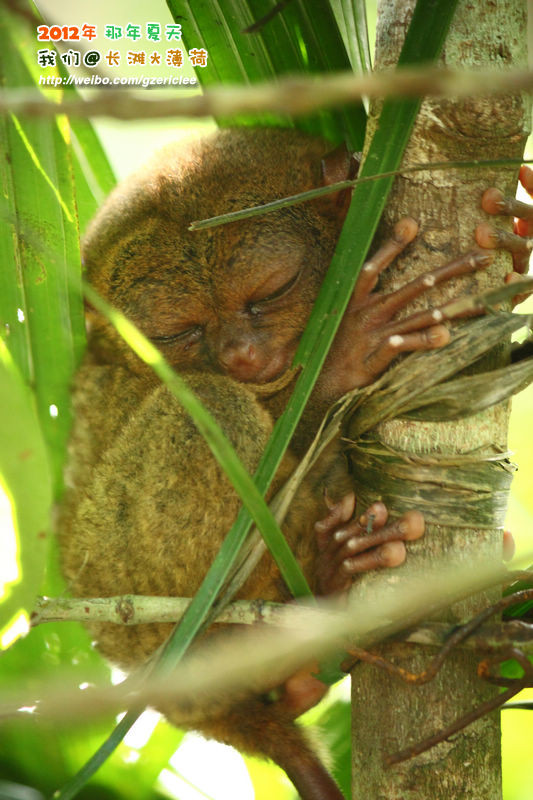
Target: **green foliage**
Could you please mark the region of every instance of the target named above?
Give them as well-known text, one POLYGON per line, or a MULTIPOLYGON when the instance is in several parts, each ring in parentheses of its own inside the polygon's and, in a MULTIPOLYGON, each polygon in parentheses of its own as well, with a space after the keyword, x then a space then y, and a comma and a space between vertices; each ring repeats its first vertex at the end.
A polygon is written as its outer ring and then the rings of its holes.
POLYGON ((331 754, 333 764, 332 773, 346 797, 350 797, 351 785, 351 710, 350 703, 345 700, 336 700, 329 704, 325 704, 324 710, 317 714, 315 724, 326 733, 328 748, 331 754))
MULTIPOLYGON (((1 161, 2 182, 6 189, 0 211, 3 221, 0 231, 0 251, 3 267, 0 273, 0 314, 7 343, 14 360, 24 378, 34 389, 40 422, 49 453, 55 489, 59 492, 66 441, 70 425, 69 398, 69 380, 80 356, 84 338, 82 309, 74 266, 79 263, 79 245, 68 138, 68 125, 64 118, 45 120, 21 118, 3 116, 0 126, 0 151, 9 155, 1 161)), ((3 85, 18 88, 35 84, 38 70, 29 58, 36 52, 36 43, 22 23, 9 17, 4 7, 0 12, 0 76, 3 85)))
MULTIPOLYGON (((0 152, 8 154, 0 166, 5 194, 0 200, 0 319, 10 355, 0 359, 0 397, 5 416, 0 424, 0 469, 16 508, 20 548, 18 554, 22 581, 11 586, 2 604, 3 621, 9 621, 21 610, 29 611, 44 570, 46 547, 39 534, 49 529, 46 510, 61 488, 61 472, 69 426, 68 387, 84 343, 80 289, 78 229, 82 230, 114 183, 113 173, 90 123, 80 120, 5 117, 0 121, 0 152)), ((361 3, 336 0, 309 14, 312 3, 294 0, 258 33, 243 34, 241 30, 274 6, 274 0, 222 0, 215 8, 206 0, 169 0, 169 7, 183 25, 185 38, 209 51, 209 68, 198 72, 206 86, 221 83, 252 83, 287 75, 329 72, 348 68, 367 69, 369 62, 361 3)), ((341 246, 298 357, 305 366, 296 392, 256 477, 260 492, 265 489, 276 469, 336 330, 335 319, 327 310, 344 308, 376 226, 391 180, 371 182, 358 191, 341 246)), ((89 726, 82 721, 59 730, 32 719, 4 722, 0 730, 0 796, 9 796, 5 781, 31 787, 46 795, 67 782, 110 731, 115 721, 109 717, 89 726)), ((106 683, 110 672, 90 646, 88 636, 79 624, 63 623, 40 627, 1 657, 0 682, 27 686, 30 704, 42 680, 59 677, 66 689, 90 681, 106 683)), ((182 734, 161 723, 133 763, 132 749, 123 743, 80 793, 81 798, 158 798, 156 779, 180 742, 182 734)), ((2 84, 13 88, 36 87, 40 70, 36 69, 34 32, 3 6, 0 10, 0 73, 2 84)), ((354 149, 362 148, 366 119, 362 102, 336 111, 325 111, 299 121, 273 116, 222 119, 222 124, 292 124, 336 142, 346 138, 354 149)), ((417 109, 417 101, 391 102, 385 105, 383 123, 367 159, 365 175, 396 168, 417 109)), ((438 53, 454 4, 437 0, 420 0, 403 56, 405 63, 424 61, 438 53)), ((346 792, 350 781, 347 760, 347 704, 339 702, 328 706, 320 718, 336 760, 336 776, 346 792)), ((173 658, 180 655, 207 618, 209 602, 220 582, 220 572, 215 583, 206 583, 182 629, 173 658)), ((249 517, 243 512, 218 562, 227 569, 249 531, 249 517)), ((49 559, 47 582, 41 590, 53 596, 64 591, 54 550, 49 559)))
MULTIPOLYGON (((197 70, 199 79, 205 88, 217 84, 247 84, 276 79, 281 76, 296 76, 304 74, 318 74, 350 69, 350 62, 329 3, 322 3, 319 8, 302 0, 294 0, 260 27, 259 32, 245 33, 246 28, 272 11, 276 5, 275 0, 223 0, 215 6, 207 0, 166 0, 175 21, 182 23, 185 42, 200 43, 209 53, 208 67, 197 70)), ((349 108, 323 111, 295 123, 289 116, 277 117, 273 115, 253 116, 235 116, 230 119, 218 120, 219 124, 278 124, 286 127, 294 125, 310 133, 323 136, 333 142, 347 141, 354 150, 362 150, 366 121, 366 115, 362 102, 356 102, 349 108)), ((366 30, 360 36, 366 39, 366 30)))
POLYGON ((11 504, 15 512, 14 520, 19 577, 7 586, 0 610, 0 637, 23 611, 28 618, 35 602, 37 589, 42 582, 49 529, 49 516, 52 499, 51 475, 46 449, 36 414, 32 395, 16 367, 4 343, 0 340, 0 427, 0 474, 9 490, 11 504))

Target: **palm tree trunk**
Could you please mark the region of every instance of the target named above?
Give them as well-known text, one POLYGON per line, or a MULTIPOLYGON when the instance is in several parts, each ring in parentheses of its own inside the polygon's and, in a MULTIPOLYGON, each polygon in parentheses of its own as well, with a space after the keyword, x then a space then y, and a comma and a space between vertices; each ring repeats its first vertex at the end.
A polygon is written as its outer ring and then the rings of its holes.
MULTIPOLYGON (((358 664, 353 673, 353 797, 394 800, 427 800, 431 798, 497 800, 501 795, 499 714, 493 713, 422 755, 391 768, 384 768, 384 757, 432 735, 494 694, 495 689, 476 678, 476 656, 459 652, 450 657, 433 682, 423 687, 412 687, 366 664, 358 664)), ((420 235, 402 262, 402 273, 395 270, 387 279, 391 288, 474 247, 473 230, 484 215, 480 208, 481 193, 489 186, 496 185, 506 193, 515 193, 517 167, 416 172, 397 179, 380 229, 383 237, 399 217, 408 214, 420 221, 420 235)), ((501 97, 431 100, 424 102, 403 164, 474 159, 521 158, 528 125, 527 104, 519 94, 501 97)), ((526 65, 526 0, 460 0, 442 59, 448 67, 502 67, 526 65)), ((416 454, 453 454, 496 447, 506 450, 508 403, 455 422, 430 423, 396 420, 380 425, 374 433, 391 448, 416 454)), ((480 552, 501 554, 501 529, 476 529, 475 521, 463 515, 459 498, 456 520, 438 514, 438 487, 435 488, 435 507, 423 540, 410 547, 409 566, 420 567, 450 556, 460 562, 471 561, 473 570, 480 552)), ((380 69, 396 63, 415 0, 381 0, 378 19, 376 68, 380 69)), ((416 307, 434 306, 460 294, 499 285, 511 267, 509 255, 501 253, 488 271, 435 290, 416 307)), ((433 653, 430 649, 403 644, 384 646, 383 654, 408 669, 421 672, 433 653)), ((485 601, 481 598, 454 606, 447 619, 455 621, 468 616, 485 601)), ((377 487, 374 498, 359 487, 362 504, 381 495, 395 512, 401 511, 401 501, 387 495, 386 487, 377 487)), ((374 579, 371 575, 356 587, 363 597, 374 579)), ((504 358, 503 347, 493 358, 504 358)))

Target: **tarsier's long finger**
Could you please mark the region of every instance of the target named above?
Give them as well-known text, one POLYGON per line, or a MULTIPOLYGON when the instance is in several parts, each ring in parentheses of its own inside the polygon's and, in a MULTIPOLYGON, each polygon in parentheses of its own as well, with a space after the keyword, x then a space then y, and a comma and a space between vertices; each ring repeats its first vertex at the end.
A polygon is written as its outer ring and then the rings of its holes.
POLYGON ((491 255, 480 251, 471 251, 448 263, 439 268, 418 277, 385 297, 380 304, 384 318, 389 319, 408 303, 436 285, 455 277, 471 273, 489 266, 492 260, 491 255))
POLYGON ((394 227, 394 236, 385 242, 372 258, 363 265, 355 286, 351 302, 357 304, 363 301, 370 293, 375 286, 379 276, 394 260, 416 236, 418 231, 418 225, 415 220, 409 217, 405 217, 398 221, 394 227))
MULTIPOLYGON (((330 548, 330 559, 336 570, 342 561, 347 557, 387 541, 387 539, 379 539, 387 522, 388 512, 384 504, 380 502, 376 502, 369 507, 365 513, 356 519, 352 519, 346 524, 341 526, 332 534, 330 548)), ((400 538, 397 533, 394 538, 400 538)))
POLYGON ((424 310, 402 320, 394 320, 381 328, 384 336, 404 335, 411 332, 432 328, 439 325, 451 317, 446 314, 439 308, 424 310))
MULTIPOLYGON (((451 310, 459 298, 455 298, 436 308, 416 313, 406 319, 392 322, 382 328, 383 335, 388 337, 403 336, 410 332, 433 328, 443 322, 458 319, 463 319, 481 315, 486 312, 486 307, 481 305, 459 312, 451 310)), ((511 273, 504 278, 506 283, 523 280, 517 273, 511 273)), ((514 297, 514 302, 521 302, 520 298, 525 299, 528 295, 527 294, 514 297)))
POLYGON ((533 237, 525 237, 495 228, 487 223, 482 223, 476 227, 475 234, 476 241, 481 247, 489 249, 504 249, 511 253, 513 260, 513 266, 515 271, 523 274, 528 271, 529 261, 530 256, 533 249, 533 237))
MULTIPOLYGON (((515 233, 521 236, 527 236, 533 234, 533 219, 519 215, 514 221, 513 229, 515 233)), ((533 198, 533 171, 529 165, 522 165, 519 172, 519 181, 521 185, 528 193, 533 198)))
POLYGON ((524 189, 533 197, 533 171, 530 166, 526 165, 522 165, 519 171, 519 180, 524 189))
POLYGON ((515 543, 513 535, 510 531, 504 530, 503 535, 503 557, 504 561, 508 561, 512 559, 515 553, 515 543))
MULTIPOLYGON (((450 320, 467 318, 484 314, 486 310, 485 306, 481 305, 461 312, 454 311, 453 307, 459 298, 455 298, 446 303, 433 309, 429 309, 417 313, 403 320, 393 321, 382 327, 382 335, 390 337, 397 336, 404 336, 408 333, 432 328, 450 320)), ((523 280, 515 273, 511 273, 504 278, 506 283, 523 280)))
POLYGON ((385 370, 398 354, 405 352, 412 352, 439 348, 449 343, 450 339, 450 331, 443 325, 436 325, 421 331, 404 334, 395 334, 387 337, 368 358, 365 363, 368 368, 368 371, 376 375, 380 374, 385 370))
POLYGON ((328 505, 328 514, 322 519, 315 523, 315 529, 318 546, 320 551, 325 550, 330 544, 334 530, 340 525, 349 521, 352 517, 354 513, 356 500, 354 492, 350 492, 339 501, 331 506, 328 505))
POLYGON ((353 518, 355 507, 355 495, 351 492, 346 495, 334 506, 330 509, 327 516, 314 524, 319 551, 326 555, 328 564, 335 570, 336 564, 340 559, 339 555, 344 547, 347 540, 354 536, 360 536, 364 534, 368 523, 368 515, 371 516, 372 527, 379 531, 386 524, 388 515, 387 510, 383 503, 377 502, 371 505, 363 515, 356 519, 353 518))

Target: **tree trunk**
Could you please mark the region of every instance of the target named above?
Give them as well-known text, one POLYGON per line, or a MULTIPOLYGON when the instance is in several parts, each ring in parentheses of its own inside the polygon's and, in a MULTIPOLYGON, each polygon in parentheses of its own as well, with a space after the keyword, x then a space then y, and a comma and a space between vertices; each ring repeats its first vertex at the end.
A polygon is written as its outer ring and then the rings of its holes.
MULTIPOLYGON (((422 755, 389 769, 384 767, 384 757, 432 735, 494 694, 494 688, 476 678, 476 655, 458 653, 449 658, 434 681, 423 687, 412 687, 366 664, 358 664, 353 673, 353 797, 394 800, 424 800, 441 797, 497 800, 501 795, 499 714, 493 713, 422 755)), ((387 278, 389 289, 474 247, 473 229, 485 216, 480 209, 480 197, 486 187, 497 184, 507 195, 515 192, 517 167, 417 172, 397 179, 380 229, 383 236, 400 216, 411 215, 420 222, 420 235, 400 266, 387 278)), ((424 101, 403 164, 472 159, 521 158, 526 135, 526 102, 520 96, 424 101)), ((525 66, 526 60, 526 0, 460 0, 442 59, 449 67, 525 66)), ((507 403, 456 422, 428 423, 394 420, 371 432, 394 449, 419 454, 463 453, 479 448, 487 452, 494 444, 505 451, 508 407, 507 403)), ((462 523, 427 525, 424 539, 410 546, 407 569, 433 563, 444 556, 474 563, 480 552, 501 555, 502 529, 476 529, 466 517, 462 523)), ((378 19, 376 68, 380 69, 395 64, 416 0, 381 0, 378 19)), ((487 272, 456 281, 426 296, 417 307, 435 306, 452 297, 501 284, 504 275, 511 271, 510 256, 501 253, 487 272)), ((415 672, 422 670, 434 652, 420 647, 397 644, 383 647, 384 656, 415 672)), ((379 486, 373 498, 359 489, 361 505, 381 495, 395 513, 402 511, 401 502, 379 486)), ((454 606, 447 619, 458 620, 470 615, 483 601, 479 599, 454 606)), ((369 576, 356 587, 363 597, 375 578, 369 576)), ((443 521, 436 512, 433 521, 443 521)), ((374 125, 377 108, 371 115, 374 125)))

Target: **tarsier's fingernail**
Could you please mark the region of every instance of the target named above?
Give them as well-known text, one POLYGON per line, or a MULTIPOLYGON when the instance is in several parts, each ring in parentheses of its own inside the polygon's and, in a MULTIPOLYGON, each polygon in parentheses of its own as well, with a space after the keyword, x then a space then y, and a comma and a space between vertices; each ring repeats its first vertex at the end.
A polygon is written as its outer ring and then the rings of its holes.
POLYGON ((438 342, 438 343, 442 342, 447 333, 447 329, 443 326, 439 325, 428 330, 427 335, 430 342, 438 342))
POLYGON ((340 529, 335 532, 334 537, 335 541, 341 541, 346 537, 347 533, 345 529, 340 529))
POLYGON ((346 543, 346 547, 351 550, 355 551, 357 549, 357 545, 358 545, 356 538, 352 538, 346 543))

